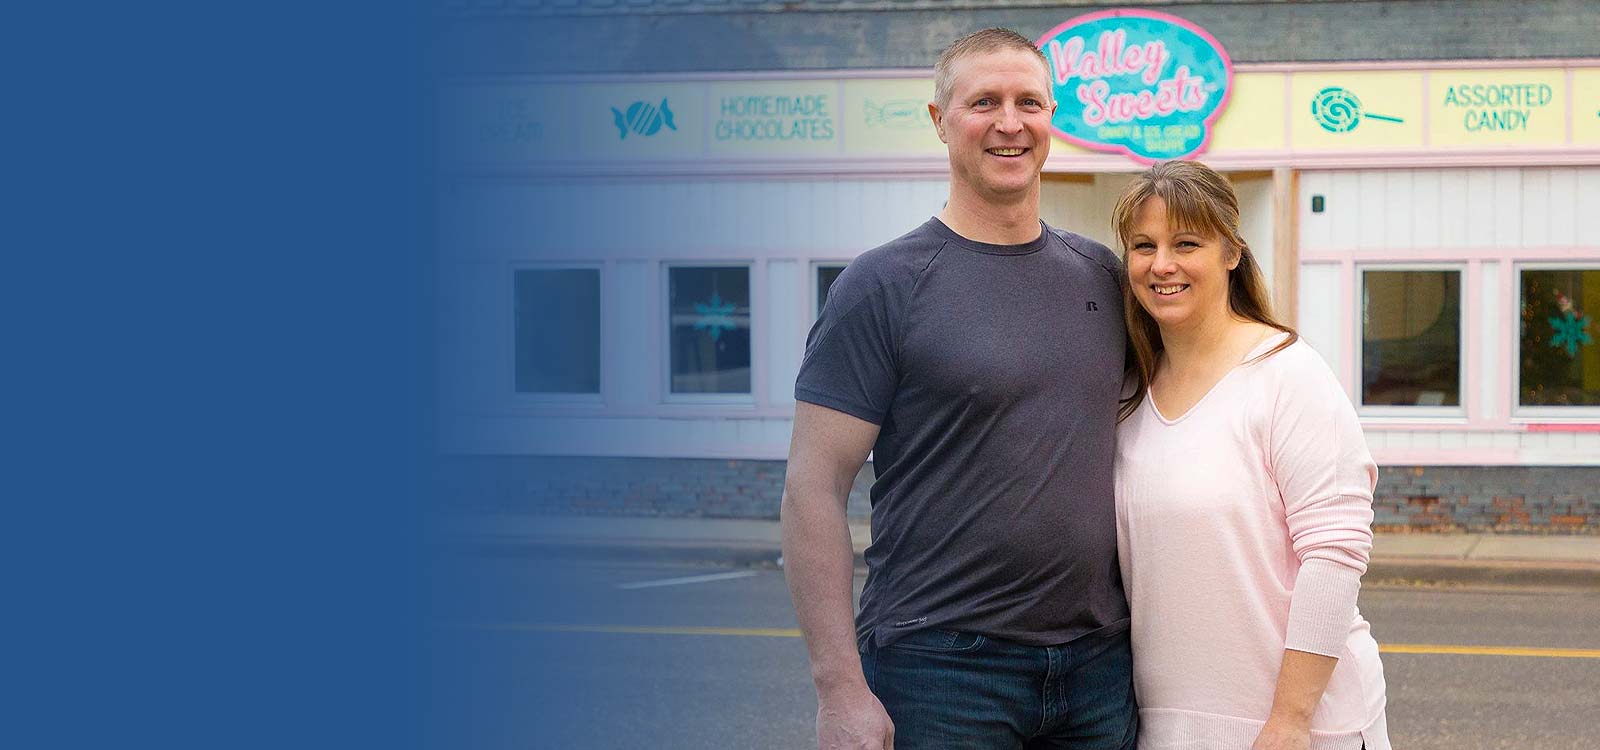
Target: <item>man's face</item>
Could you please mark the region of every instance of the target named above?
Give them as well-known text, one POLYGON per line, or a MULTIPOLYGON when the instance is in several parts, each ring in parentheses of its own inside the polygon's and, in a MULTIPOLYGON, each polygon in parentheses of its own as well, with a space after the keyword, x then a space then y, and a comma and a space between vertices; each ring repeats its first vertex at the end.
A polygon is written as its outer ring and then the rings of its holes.
POLYGON ((942 110, 934 103, 929 108, 940 137, 948 146, 953 181, 962 182, 987 201, 995 203, 1013 202, 1018 194, 1034 188, 1050 148, 1049 123, 1056 106, 1050 100, 1049 74, 1040 56, 1014 48, 957 58, 952 67, 951 99, 942 110))

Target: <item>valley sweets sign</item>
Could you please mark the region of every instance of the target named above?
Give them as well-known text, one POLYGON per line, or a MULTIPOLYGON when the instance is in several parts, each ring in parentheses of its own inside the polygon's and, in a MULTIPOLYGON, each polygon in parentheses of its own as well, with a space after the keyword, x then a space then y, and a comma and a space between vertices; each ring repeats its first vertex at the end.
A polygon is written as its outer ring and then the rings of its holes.
POLYGON ((1181 18, 1153 11, 1124 9, 1099 12, 1073 18, 1045 34, 1037 43, 1048 60, 1053 78, 1053 95, 1059 105, 1050 125, 1056 136, 1088 149, 1124 154, 1144 163, 1192 156, 1204 150, 1211 135, 1211 127, 1228 102, 1233 66, 1225 50, 1208 32, 1181 18))

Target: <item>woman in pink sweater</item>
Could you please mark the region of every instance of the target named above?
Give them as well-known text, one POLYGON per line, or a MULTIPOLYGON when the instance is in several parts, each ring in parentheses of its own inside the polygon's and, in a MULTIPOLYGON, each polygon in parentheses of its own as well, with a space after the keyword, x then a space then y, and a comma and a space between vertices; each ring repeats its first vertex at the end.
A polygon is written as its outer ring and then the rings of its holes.
POLYGON ((1112 220, 1126 253, 1129 282, 1125 296, 1127 324, 1136 360, 1118 434, 1116 478, 1120 563, 1131 608, 1135 682, 1141 717, 1140 750, 1390 750, 1385 723, 1385 687, 1377 646, 1355 603, 1371 547, 1372 493, 1377 473, 1347 395, 1318 354, 1272 317, 1260 269, 1240 235, 1237 197, 1224 177, 1198 163, 1173 161, 1156 165, 1136 178, 1119 201, 1112 220))

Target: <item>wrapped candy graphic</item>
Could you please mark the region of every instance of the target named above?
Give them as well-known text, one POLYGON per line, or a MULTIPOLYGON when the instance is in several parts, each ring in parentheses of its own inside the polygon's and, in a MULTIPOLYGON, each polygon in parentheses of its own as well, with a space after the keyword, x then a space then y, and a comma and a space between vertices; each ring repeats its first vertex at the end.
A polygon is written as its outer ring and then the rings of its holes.
POLYGON ((881 126, 902 129, 915 129, 925 122, 926 113, 923 102, 913 99, 890 100, 880 104, 868 99, 863 101, 864 120, 867 125, 875 127, 881 126))
POLYGON ((619 131, 619 140, 624 140, 629 132, 646 137, 652 136, 659 132, 663 125, 672 130, 676 130, 672 113, 668 106, 667 98, 663 98, 659 107, 642 101, 631 103, 625 113, 612 106, 615 124, 619 131))
POLYGON ((1339 133, 1351 131, 1358 127, 1363 118, 1398 123, 1404 122, 1400 118, 1364 112, 1360 99, 1350 90, 1339 87, 1328 87, 1321 90, 1312 100, 1311 109, 1313 117, 1322 128, 1330 132, 1339 133))

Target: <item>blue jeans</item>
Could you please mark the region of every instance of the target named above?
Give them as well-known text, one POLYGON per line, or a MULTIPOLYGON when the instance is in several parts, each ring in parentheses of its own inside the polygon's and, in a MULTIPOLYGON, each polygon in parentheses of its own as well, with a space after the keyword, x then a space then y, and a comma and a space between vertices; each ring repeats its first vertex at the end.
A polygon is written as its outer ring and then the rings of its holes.
POLYGON ((1131 653, 1128 630, 1104 636, 1089 635, 1063 645, 1044 647, 1030 646, 971 633, 932 629, 910 634, 888 646, 869 645, 861 657, 866 680, 895 725, 895 750, 1131 750, 1136 745, 1137 711, 1131 676, 1131 653))

